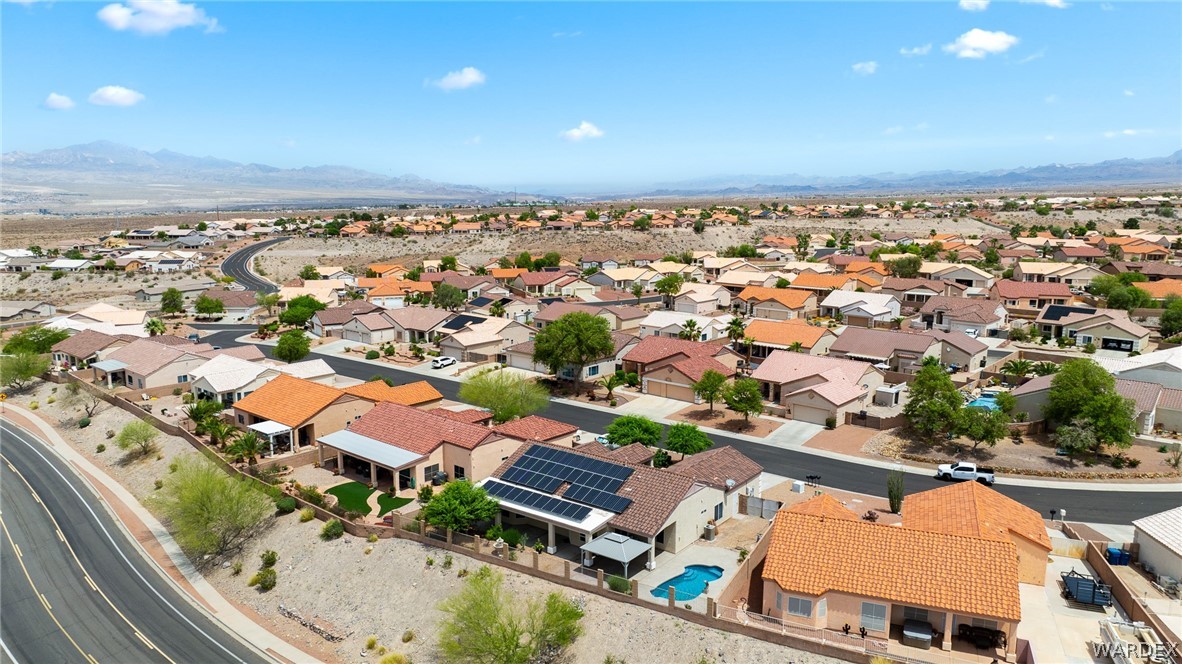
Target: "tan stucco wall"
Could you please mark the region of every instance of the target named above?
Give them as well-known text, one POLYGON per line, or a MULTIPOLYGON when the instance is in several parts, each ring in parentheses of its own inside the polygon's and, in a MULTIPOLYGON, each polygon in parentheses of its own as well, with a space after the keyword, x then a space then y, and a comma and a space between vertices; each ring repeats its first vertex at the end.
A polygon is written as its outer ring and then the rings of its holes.
POLYGON ((1019 564, 1018 569, 1020 583, 1027 583, 1041 586, 1045 584, 1046 567, 1048 562, 1049 551, 1037 544, 1023 537, 1011 534, 1010 539, 1017 547, 1019 564))
MULTIPOLYGON (((195 357, 195 358, 176 361, 147 376, 143 376, 144 383, 142 389, 148 389, 178 384, 177 378, 181 376, 187 376, 191 370, 196 368, 207 362, 209 358, 195 357)), ((132 383, 133 389, 141 389, 138 383, 132 383)), ((133 378, 137 379, 141 376, 129 373, 133 378)), ((183 388, 188 389, 186 384, 183 388)))
POLYGON ((467 450, 458 446, 447 444, 445 457, 448 464, 449 476, 452 472, 452 466, 457 465, 465 467, 469 480, 475 482, 490 476, 502 462, 522 445, 522 441, 506 438, 478 446, 473 450, 467 450))
POLYGON ((344 429, 348 423, 369 411, 375 404, 370 401, 347 395, 330 405, 308 420, 307 424, 313 424, 314 439, 344 429))
POLYGON ((703 533, 708 520, 712 519, 714 507, 725 499, 723 492, 715 488, 697 485, 672 513, 664 525, 664 529, 675 524, 672 537, 667 533, 663 545, 658 545, 658 548, 676 553, 697 541, 703 533))

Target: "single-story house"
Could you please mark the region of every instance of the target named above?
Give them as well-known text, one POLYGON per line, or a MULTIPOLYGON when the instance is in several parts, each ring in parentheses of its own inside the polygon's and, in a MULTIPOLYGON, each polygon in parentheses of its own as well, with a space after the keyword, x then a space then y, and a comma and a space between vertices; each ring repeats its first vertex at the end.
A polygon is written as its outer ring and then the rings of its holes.
POLYGON ((230 290, 222 288, 213 288, 205 291, 199 295, 222 302, 224 310, 224 321, 248 321, 259 308, 256 297, 256 292, 248 290, 230 290))
POLYGON ((957 331, 986 336, 988 331, 1001 329, 1005 326, 1008 314, 1000 301, 956 297, 936 296, 929 299, 919 310, 919 321, 923 328, 946 331, 957 331))
POLYGON ((763 568, 763 601, 758 611, 791 625, 832 630, 836 635, 845 627, 875 639, 898 638, 904 627, 924 632, 933 646, 950 651, 962 625, 1000 631, 1005 647, 1001 658, 1008 659, 1017 652, 1016 628, 1021 617, 1017 550, 1012 542, 934 532, 865 521, 826 493, 776 513, 763 568))
POLYGON ((46 318, 55 315, 57 311, 53 304, 43 301, 28 301, 6 300, 0 303, 0 322, 46 318))
POLYGON ((941 345, 934 337, 924 334, 912 334, 904 332, 865 328, 847 327, 829 349, 829 357, 856 360, 873 364, 881 369, 904 373, 913 374, 919 371, 925 358, 932 357, 937 358, 941 357, 941 345))
POLYGON ((1138 545, 1138 560, 1146 569, 1152 569, 1154 574, 1182 580, 1182 506, 1133 521, 1134 533, 1133 541, 1138 545))
POLYGON ((444 337, 440 342, 439 347, 441 355, 455 358, 462 361, 502 360, 506 348, 528 341, 535 332, 532 328, 508 319, 498 318, 486 318, 477 323, 469 325, 444 337))
POLYGON ((993 275, 981 269, 970 265, 955 263, 945 263, 924 261, 919 270, 918 276, 932 280, 945 280, 954 282, 971 289, 979 289, 986 292, 991 286, 994 280, 993 275))
POLYGON ((1041 309, 1051 304, 1063 305, 1071 303, 1075 297, 1068 285, 1062 282, 1002 280, 997 280, 990 290, 990 299, 1001 301, 1012 318, 1035 318, 1041 309))
POLYGON ((374 402, 345 392, 334 387, 287 375, 282 373, 233 405, 234 423, 240 428, 253 431, 267 439, 269 449, 289 449, 294 452, 328 434, 346 429, 349 424, 374 407, 374 402))
POLYGON ((344 325, 355 317, 381 311, 380 307, 370 302, 363 300, 355 300, 340 306, 331 307, 315 312, 310 321, 310 329, 313 334, 320 337, 338 336, 342 334, 344 325))
POLYGON ((112 335, 88 329, 76 333, 57 343, 51 349, 52 362, 56 366, 62 366, 84 368, 91 362, 96 360, 100 351, 121 347, 139 338, 126 335, 112 335))
POLYGON ((728 355, 718 359, 707 356, 699 356, 665 362, 650 363, 640 375, 643 393, 673 399, 695 403, 701 403, 700 397, 694 392, 693 385, 699 381, 707 371, 714 371, 728 378, 734 377, 738 370, 730 363, 725 363, 720 359, 731 359, 728 355))
POLYGON ((847 326, 869 328, 878 323, 888 323, 900 316, 900 302, 893 295, 870 292, 856 292, 836 290, 829 293, 820 303, 821 315, 833 318, 840 318, 847 326))
POLYGON ((288 364, 257 360, 253 361, 230 355, 219 355, 190 371, 189 377, 190 391, 198 398, 219 401, 227 408, 254 391, 276 376, 284 374, 327 385, 335 383, 336 374, 324 360, 318 359, 288 364))
POLYGON ((784 408, 787 418, 823 425, 831 417, 840 425, 844 423, 846 413, 860 412, 873 397, 874 391, 883 384, 883 373, 869 363, 843 359, 809 355, 787 351, 774 351, 754 371, 751 377, 760 382, 763 395, 766 400, 784 408))
POLYGON ((947 367, 956 367, 962 370, 976 370, 985 366, 989 347, 978 339, 961 332, 946 332, 939 330, 929 330, 916 333, 931 336, 940 342, 940 363, 947 367))
POLYGON ((731 302, 731 292, 724 287, 712 284, 685 283, 680 291, 673 299, 673 309, 678 312, 700 315, 706 315, 718 310, 724 310, 729 309, 731 302))
POLYGON ((753 319, 745 327, 745 337, 753 340, 751 356, 754 363, 767 357, 776 350, 796 350, 813 355, 825 355, 838 336, 826 327, 809 324, 800 319, 776 320, 753 319))
MULTIPOLYGON (((697 482, 722 490, 725 498, 721 521, 739 513, 739 495, 758 496, 762 495, 761 476, 764 468, 729 445, 725 445, 687 456, 667 469, 672 472, 689 477, 697 482)), ((639 447, 637 444, 623 447, 639 447)))
POLYGON ((1093 307, 1058 305, 1051 304, 1043 308, 1032 323, 1037 333, 1056 338, 1065 337, 1075 339, 1077 347, 1093 343, 1098 349, 1128 352, 1142 352, 1149 342, 1150 330, 1130 320, 1124 310, 1098 309, 1093 307))
POLYGON ((196 344, 186 339, 168 336, 162 336, 137 339, 122 347, 102 351, 99 355, 99 361, 90 363, 97 380, 100 369, 103 373, 109 388, 118 383, 134 390, 143 390, 188 383, 191 371, 219 354, 232 355, 248 360, 264 358, 261 352, 256 346, 246 346, 219 350, 208 344, 196 344))
MULTIPOLYGON (((623 356, 639 343, 639 338, 625 332, 611 332, 614 353, 589 363, 583 369, 581 381, 597 380, 615 372, 620 367, 623 356)), ((531 340, 505 348, 506 366, 541 373, 549 373, 549 369, 544 365, 536 363, 533 358, 534 342, 531 340)), ((568 366, 558 371, 558 376, 568 380, 573 380, 576 367, 568 366)))
POLYGON ((144 302, 159 303, 164 293, 172 288, 180 291, 186 300, 194 300, 199 295, 210 289, 216 283, 210 279, 197 280, 178 282, 162 282, 155 285, 142 287, 134 293, 137 301, 144 302))
POLYGON ((913 278, 886 277, 878 292, 891 295, 900 301, 902 307, 916 309, 935 296, 961 296, 967 288, 952 281, 913 278))
POLYGON ((743 304, 747 314, 756 318, 775 320, 784 320, 809 317, 816 314, 818 307, 817 294, 812 291, 788 288, 781 289, 759 286, 750 286, 743 289, 737 296, 737 300, 743 304))
MULTIPOLYGON (((452 313, 442 309, 419 307, 406 307, 384 312, 380 314, 393 324, 393 337, 390 341, 406 343, 418 343, 430 340, 434 335, 440 333, 443 324, 454 317, 452 313)), ((347 337, 350 340, 360 340, 347 337)))
POLYGON ((643 374, 648 368, 695 357, 712 357, 729 365, 737 366, 738 356, 720 343, 706 343, 667 337, 652 336, 643 339, 623 355, 623 370, 628 373, 643 374), (721 359, 729 355, 728 359, 721 359))
POLYGON ((729 314, 725 314, 713 316, 702 316, 674 311, 660 310, 651 312, 641 321, 639 333, 639 337, 660 336, 678 338, 685 332, 687 324, 692 321, 697 333, 697 340, 704 342, 727 337, 727 326, 733 316, 729 314))

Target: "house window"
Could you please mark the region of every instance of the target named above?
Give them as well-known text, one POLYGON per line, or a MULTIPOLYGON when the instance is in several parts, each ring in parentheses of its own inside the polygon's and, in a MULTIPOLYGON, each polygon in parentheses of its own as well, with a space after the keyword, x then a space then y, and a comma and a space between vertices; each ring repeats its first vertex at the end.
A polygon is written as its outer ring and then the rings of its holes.
POLYGON ((453 478, 457 480, 461 480, 466 478, 466 472, 464 467, 457 465, 453 466, 453 478))
POLYGON ((979 627, 994 630, 998 630, 998 624, 996 621, 979 618, 973 618, 971 623, 973 627, 979 627))
POLYGON ((136 379, 137 383, 137 387, 142 389, 143 387, 143 380, 141 379, 136 379))
POLYGON ((827 612, 827 599, 820 599, 817 604, 817 617, 820 619, 825 619, 827 612))
POLYGON ((439 471, 439 464, 432 464, 424 467, 424 477, 423 475, 424 482, 430 482, 432 477, 439 471))
POLYGON ((777 611, 783 611, 783 595, 778 589, 776 592, 776 601, 775 603, 777 611))
POLYGON ((811 617, 812 611, 812 601, 790 596, 788 599, 788 614, 804 617, 811 617))
POLYGON ((187 383, 188 381, 188 375, 182 375, 177 377, 177 383, 187 383))
POLYGON ((586 371, 588 377, 593 377, 599 375, 599 371, 600 369, 598 365, 594 365, 587 367, 587 373, 586 371))
POLYGON ((237 417, 237 422, 240 424, 245 424, 245 416, 242 414, 238 414, 237 417))
POLYGON ((713 517, 715 521, 721 520, 723 517, 724 503, 720 501, 714 508, 714 517, 713 517))
POLYGON ((904 620, 915 620, 923 622, 929 622, 929 615, 927 610, 908 606, 904 607, 904 620))
POLYGON ((877 631, 881 632, 886 630, 886 621, 887 609, 886 605, 878 604, 870 602, 863 602, 861 608, 861 626, 870 631, 877 631))

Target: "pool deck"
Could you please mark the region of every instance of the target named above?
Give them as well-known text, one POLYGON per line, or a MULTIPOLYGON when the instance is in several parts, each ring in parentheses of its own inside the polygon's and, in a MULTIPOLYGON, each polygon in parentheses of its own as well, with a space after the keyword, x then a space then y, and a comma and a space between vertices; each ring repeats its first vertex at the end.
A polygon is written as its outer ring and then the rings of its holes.
MULTIPOLYGON (((660 584, 683 573, 685 568, 692 565, 716 566, 722 568, 723 573, 720 579, 710 582, 706 592, 688 602, 698 610, 704 610, 706 596, 716 598, 733 578, 739 566, 737 552, 732 549, 704 546, 699 543, 687 547, 677 554, 662 553, 658 556, 656 568, 652 570, 644 570, 632 575, 632 579, 638 582, 639 590, 638 594, 644 599, 663 604, 667 602, 667 599, 654 597, 650 592, 660 584)), ((679 601, 679 605, 687 603, 679 601)))

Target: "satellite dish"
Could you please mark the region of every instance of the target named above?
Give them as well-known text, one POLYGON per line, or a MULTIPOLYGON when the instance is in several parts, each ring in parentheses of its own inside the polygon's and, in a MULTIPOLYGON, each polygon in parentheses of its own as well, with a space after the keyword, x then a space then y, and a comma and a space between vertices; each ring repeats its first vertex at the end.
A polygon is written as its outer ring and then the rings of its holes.
POLYGON ((734 488, 736 484, 735 480, 731 479, 726 479, 725 484, 726 488, 729 490, 734 488))

